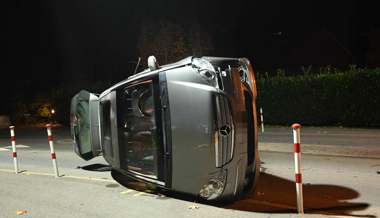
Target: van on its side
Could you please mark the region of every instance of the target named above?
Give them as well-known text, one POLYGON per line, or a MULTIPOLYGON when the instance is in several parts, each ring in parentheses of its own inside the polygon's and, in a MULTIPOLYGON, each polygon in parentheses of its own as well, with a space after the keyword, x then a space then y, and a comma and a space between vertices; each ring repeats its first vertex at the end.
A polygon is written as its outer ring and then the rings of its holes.
POLYGON ((256 83, 252 66, 247 58, 199 57, 189 57, 178 62, 158 67, 154 58, 150 60, 150 68, 132 76, 97 95, 83 91, 74 96, 71 103, 71 132, 75 143, 74 150, 81 158, 88 160, 101 154, 115 171, 126 177, 130 177, 163 189, 199 196, 210 201, 216 200, 235 199, 254 187, 259 175, 258 134, 256 108, 256 83))

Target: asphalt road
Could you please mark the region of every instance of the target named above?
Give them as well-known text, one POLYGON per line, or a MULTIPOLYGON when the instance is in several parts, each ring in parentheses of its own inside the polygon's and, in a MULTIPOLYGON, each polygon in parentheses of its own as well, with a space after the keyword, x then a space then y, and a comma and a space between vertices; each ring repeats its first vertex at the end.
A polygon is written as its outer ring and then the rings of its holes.
MULTIPOLYGON (((27 218, 32 217, 79 217, 83 218, 106 217, 267 217, 297 217, 296 211, 293 160, 293 155, 286 145, 292 144, 291 131, 287 128, 267 128, 265 133, 261 134, 260 141, 262 168, 262 173, 256 190, 243 199, 232 204, 212 206, 198 203, 179 195, 165 195, 144 192, 145 188, 139 184, 130 184, 127 188, 115 182, 108 171, 96 172, 81 169, 96 164, 106 164, 100 156, 88 162, 82 160, 74 154, 67 129, 55 129, 57 161, 62 177, 54 179, 45 129, 16 129, 20 168, 24 172, 18 175, 13 173, 10 155, 8 130, 0 130, 0 218, 21 217, 27 218), (272 149, 276 151, 265 151, 272 149)), ((302 156, 305 206, 307 216, 333 216, 376 217, 380 215, 380 156, 369 158, 360 154, 354 154, 349 157, 340 155, 322 154, 310 151, 302 156)), ((346 147, 353 147, 360 150, 379 147, 380 130, 343 129, 325 128, 318 129, 304 128, 302 132, 304 136, 303 143, 318 148, 325 146, 341 151, 346 147)))

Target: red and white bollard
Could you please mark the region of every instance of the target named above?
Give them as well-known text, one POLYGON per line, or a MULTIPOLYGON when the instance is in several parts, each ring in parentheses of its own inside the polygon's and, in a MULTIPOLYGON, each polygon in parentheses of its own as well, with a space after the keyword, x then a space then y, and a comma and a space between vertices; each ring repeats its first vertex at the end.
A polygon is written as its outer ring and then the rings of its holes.
POLYGON ((47 124, 46 126, 47 130, 48 138, 50 149, 51 157, 53 165, 53 168, 55 173, 55 177, 59 177, 58 166, 57 168, 56 154, 54 148, 54 138, 52 134, 52 129, 51 131, 52 126, 51 124, 47 124))
POLYGON ((260 109, 260 113, 261 127, 261 132, 264 133, 264 126, 263 111, 261 107, 260 109))
POLYGON ((14 165, 14 169, 16 174, 18 174, 19 170, 18 165, 17 152, 16 147, 16 143, 15 130, 14 132, 15 127, 13 126, 8 127, 10 128, 10 132, 11 138, 10 136, 12 148, 12 154, 14 165))
POLYGON ((297 123, 296 123, 292 125, 293 132, 294 150, 295 171, 296 192, 297 196, 297 203, 298 213, 302 215, 301 216, 302 218, 304 213, 303 202, 303 197, 302 182, 301 165, 301 161, 300 140, 300 131, 301 125, 297 123))

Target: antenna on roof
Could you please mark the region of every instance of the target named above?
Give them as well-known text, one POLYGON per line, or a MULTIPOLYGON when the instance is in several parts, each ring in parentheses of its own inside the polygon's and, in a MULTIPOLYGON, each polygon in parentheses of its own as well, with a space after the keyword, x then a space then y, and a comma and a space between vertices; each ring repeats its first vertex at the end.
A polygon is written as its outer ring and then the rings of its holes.
POLYGON ((141 60, 141 57, 138 57, 138 60, 134 71, 133 75, 136 74, 137 71, 141 60))

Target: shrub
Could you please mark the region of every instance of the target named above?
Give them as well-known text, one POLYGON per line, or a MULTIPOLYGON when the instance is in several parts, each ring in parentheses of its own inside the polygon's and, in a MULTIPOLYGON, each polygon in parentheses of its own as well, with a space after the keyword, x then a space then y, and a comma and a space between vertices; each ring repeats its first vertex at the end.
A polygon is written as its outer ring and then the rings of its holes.
POLYGON ((317 74, 307 74, 292 76, 285 76, 283 73, 273 77, 259 77, 257 81, 258 93, 258 107, 263 107, 265 114, 266 123, 275 124, 290 124, 294 122, 298 122, 308 125, 336 125, 355 126, 376 127, 380 127, 380 69, 360 69, 352 65, 347 71, 321 71, 317 74))

